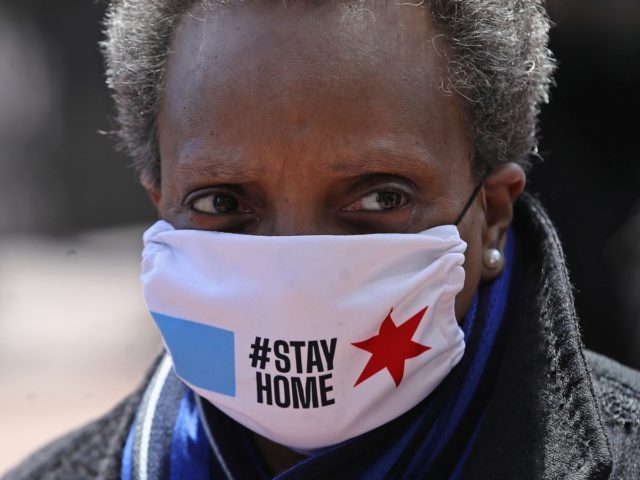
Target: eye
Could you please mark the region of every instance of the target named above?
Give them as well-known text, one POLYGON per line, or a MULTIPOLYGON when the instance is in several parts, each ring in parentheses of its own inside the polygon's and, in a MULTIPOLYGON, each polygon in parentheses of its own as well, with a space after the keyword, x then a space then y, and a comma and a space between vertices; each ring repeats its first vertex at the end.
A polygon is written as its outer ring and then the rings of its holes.
POLYGON ((190 202, 190 205, 192 209, 198 212, 214 215, 221 215, 237 213, 245 213, 249 211, 248 209, 243 207, 237 199, 237 198, 232 195, 223 193, 213 193, 211 194, 201 196, 190 202))
POLYGON ((378 211, 386 211, 398 209, 404 206, 408 203, 408 199, 402 193, 390 191, 377 191, 365 195, 355 202, 343 209, 345 211, 367 211, 371 212, 378 211))

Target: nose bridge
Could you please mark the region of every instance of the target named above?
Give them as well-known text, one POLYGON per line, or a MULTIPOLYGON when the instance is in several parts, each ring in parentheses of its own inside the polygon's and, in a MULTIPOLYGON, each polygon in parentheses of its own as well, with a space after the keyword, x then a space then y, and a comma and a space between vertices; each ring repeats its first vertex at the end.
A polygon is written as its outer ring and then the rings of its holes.
POLYGON ((265 235, 280 236, 315 235, 328 233, 333 229, 324 207, 325 203, 322 192, 322 188, 312 175, 295 173, 296 165, 289 165, 289 169, 283 169, 278 178, 277 185, 272 185, 268 213, 263 219, 260 233, 265 235))
POLYGON ((331 227, 322 214, 319 205, 310 199, 294 199, 290 198, 284 198, 273 206, 272 213, 264 226, 266 235, 279 236, 314 235, 330 233, 331 227))

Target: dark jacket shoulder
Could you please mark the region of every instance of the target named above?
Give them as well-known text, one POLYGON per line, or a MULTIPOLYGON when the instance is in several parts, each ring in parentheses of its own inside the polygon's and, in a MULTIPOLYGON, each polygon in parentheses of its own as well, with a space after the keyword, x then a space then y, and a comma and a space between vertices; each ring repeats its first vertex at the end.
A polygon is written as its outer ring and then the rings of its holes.
POLYGON ((599 402, 603 423, 607 431, 614 459, 614 465, 612 478, 639 478, 640 472, 640 372, 629 368, 611 359, 593 352, 587 351, 587 357, 592 375, 594 388, 599 402))

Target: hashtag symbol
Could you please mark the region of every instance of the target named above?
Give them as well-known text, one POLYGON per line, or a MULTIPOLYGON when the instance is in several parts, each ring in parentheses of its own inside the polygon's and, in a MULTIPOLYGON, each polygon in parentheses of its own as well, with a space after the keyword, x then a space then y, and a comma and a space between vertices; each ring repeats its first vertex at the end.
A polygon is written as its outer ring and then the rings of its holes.
POLYGON ((270 361, 269 354, 272 350, 269 346, 269 339, 267 338, 256 337, 255 342, 251 344, 252 352, 248 357, 252 360, 251 367, 256 368, 264 369, 266 364, 266 363, 270 361))

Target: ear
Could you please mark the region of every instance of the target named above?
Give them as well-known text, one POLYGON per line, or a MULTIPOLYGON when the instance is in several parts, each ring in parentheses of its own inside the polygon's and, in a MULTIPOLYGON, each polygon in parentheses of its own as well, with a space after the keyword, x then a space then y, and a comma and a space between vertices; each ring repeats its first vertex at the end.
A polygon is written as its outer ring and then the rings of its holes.
MULTIPOLYGON (((518 196, 524 189, 526 182, 526 176, 521 166, 515 163, 507 163, 499 166, 484 181, 483 195, 486 224, 483 234, 483 253, 490 249, 497 249, 504 255, 504 250, 507 230, 513 220, 513 205, 518 196)), ((505 266, 503 261, 492 267, 483 262, 481 281, 489 281, 499 276, 505 266)))
POLYGON ((146 176, 141 176, 140 181, 142 185, 154 206, 160 216, 160 206, 161 198, 160 187, 146 176))

